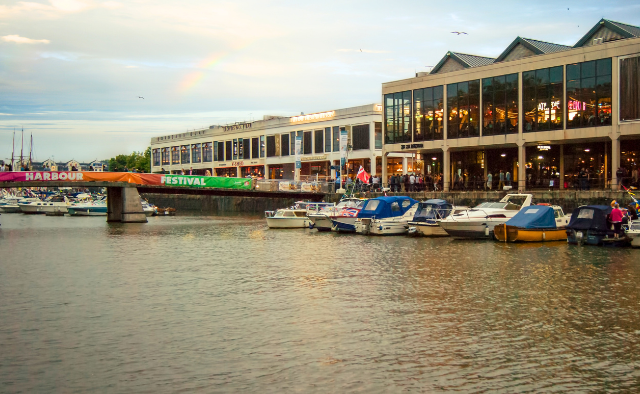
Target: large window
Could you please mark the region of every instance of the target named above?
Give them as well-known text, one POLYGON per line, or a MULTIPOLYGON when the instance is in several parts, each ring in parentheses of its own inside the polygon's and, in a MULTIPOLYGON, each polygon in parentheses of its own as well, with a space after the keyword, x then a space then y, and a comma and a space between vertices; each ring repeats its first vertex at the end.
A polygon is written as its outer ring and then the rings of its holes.
POLYGON ((312 135, 311 131, 307 131, 303 133, 303 154, 311 154, 312 152, 312 135))
POLYGON ((214 161, 219 161, 223 157, 223 153, 222 151, 221 148, 222 144, 219 144, 218 141, 214 141, 213 145, 214 161), (221 151, 222 153, 222 156, 220 156, 220 155, 221 151))
POLYGON ((243 154, 242 158, 245 159, 250 159, 251 157, 250 145, 251 145, 250 139, 247 138, 242 140, 243 142, 242 147, 243 145, 243 154))
POLYGON ((201 161, 201 144, 197 143, 199 144, 192 144, 191 147, 192 159, 192 163, 200 163, 201 161))
POLYGON ((287 133, 283 133, 285 134, 281 134, 280 139, 281 137, 281 155, 284 156, 289 156, 290 152, 289 134, 287 133))
POLYGON ((463 82, 447 85, 448 123, 447 122, 448 132, 447 137, 451 139, 455 138, 474 137, 479 135, 479 80, 472 80, 474 81, 463 82))
POLYGON ((366 125, 361 125, 353 126, 352 131, 352 150, 359 150, 370 149, 370 128, 369 124, 364 124, 366 125))
POLYGON ((190 149, 189 145, 182 145, 181 148, 181 163, 184 164, 189 164, 190 162, 190 149))
POLYGON ((518 74, 511 74, 501 76, 482 79, 483 93, 483 122, 482 135, 484 136, 514 133, 518 133, 518 74))
POLYGON ((233 139, 233 160, 237 160, 238 156, 238 141, 237 139, 233 139))
POLYGON ((563 90, 562 65, 557 67, 541 69, 532 71, 523 72, 523 95, 524 117, 524 132, 528 132, 561 129, 563 128, 563 118, 562 107, 563 90))
POLYGON ((244 152, 243 139, 238 139, 238 159, 242 159, 244 155, 244 152))
POLYGON ((161 148, 162 160, 162 165, 169 165, 170 163, 170 148, 168 147, 164 147, 166 148, 161 148))
POLYGON ((202 150, 203 162, 212 162, 213 159, 212 142, 202 143, 202 150))
POLYGON ((338 126, 334 126, 333 129, 333 140, 332 138, 333 143, 333 147, 332 151, 335 152, 339 152, 340 148, 340 127, 338 126))
POLYGON ((275 136, 271 135, 266 137, 267 148, 267 157, 272 157, 276 156, 276 149, 275 136))
POLYGON ((325 152, 331 152, 332 150, 332 145, 331 140, 332 142, 331 135, 331 129, 330 127, 326 127, 324 133, 325 131, 324 140, 324 148, 325 152))
POLYGON ((290 153, 291 155, 295 155, 295 144, 296 132, 290 132, 290 153))
POLYGON ((404 91, 385 95, 385 118, 386 122, 385 139, 385 143, 398 143, 411 141, 411 91, 404 91))
POLYGON ((265 136, 263 135, 261 136, 260 137, 260 158, 264 158, 265 156, 265 150, 266 146, 265 141, 265 136))
POLYGON ((219 142, 214 143, 217 144, 217 147, 215 151, 216 152, 216 156, 215 160, 218 161, 224 161, 225 159, 225 154, 224 149, 225 151, 225 146, 224 142, 221 141, 219 142))
POLYGON ((598 126, 611 125, 611 101, 612 94, 611 57, 594 61, 566 65, 567 101, 567 128, 592 127, 598 126))
POLYGON ((323 130, 315 130, 314 133, 314 153, 323 153, 324 144, 323 137, 323 130))
POLYGON ((640 57, 623 58, 620 62, 620 121, 640 119, 640 99, 639 95, 640 87, 640 57))
POLYGON ((172 164, 180 164, 180 150, 178 146, 174 146, 172 147, 171 148, 171 160, 172 164))
POLYGON ((414 90, 414 115, 415 119, 414 126, 414 141, 437 140, 443 139, 443 86, 437 86, 428 88, 414 90))
POLYGON ((232 142, 230 139, 229 141, 225 141, 225 160, 232 160, 232 142))
POLYGON ((251 157, 252 159, 256 159, 259 158, 260 151, 259 146, 259 138, 257 137, 253 138, 252 137, 251 146, 251 157))
POLYGON ((156 166, 160 166, 160 158, 159 149, 153 149, 152 152, 153 165, 156 166))
POLYGON ((380 122, 375 122, 374 124, 375 144, 375 149, 382 149, 382 123, 380 122))

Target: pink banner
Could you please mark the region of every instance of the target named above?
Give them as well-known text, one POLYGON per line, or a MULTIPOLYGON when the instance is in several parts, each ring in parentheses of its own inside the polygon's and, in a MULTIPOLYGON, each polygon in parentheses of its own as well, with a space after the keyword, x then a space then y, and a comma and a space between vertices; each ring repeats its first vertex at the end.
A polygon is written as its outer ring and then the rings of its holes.
POLYGON ((40 181, 44 182, 49 181, 80 182, 122 182, 145 185, 161 185, 161 175, 157 174, 124 173, 114 172, 86 172, 64 171, 43 171, 41 172, 0 172, 0 182, 27 182, 40 181))

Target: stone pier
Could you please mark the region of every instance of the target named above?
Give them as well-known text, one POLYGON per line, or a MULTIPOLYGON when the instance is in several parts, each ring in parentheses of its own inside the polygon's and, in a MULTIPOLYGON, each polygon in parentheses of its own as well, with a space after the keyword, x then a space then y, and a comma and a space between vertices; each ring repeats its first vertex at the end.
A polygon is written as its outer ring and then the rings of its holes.
POLYGON ((138 223, 146 223, 147 219, 142 207, 139 193, 135 187, 107 187, 107 205, 108 209, 107 216, 107 222, 138 223))

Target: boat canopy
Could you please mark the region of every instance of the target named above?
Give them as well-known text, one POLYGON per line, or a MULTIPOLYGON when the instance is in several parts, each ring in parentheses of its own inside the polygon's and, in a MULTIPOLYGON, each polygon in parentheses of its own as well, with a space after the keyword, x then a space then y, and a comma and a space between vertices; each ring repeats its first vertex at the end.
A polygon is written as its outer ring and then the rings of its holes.
POLYGON ((609 230, 607 219, 608 214, 613 210, 610 206, 591 205, 589 206, 582 206, 573 211, 570 222, 566 228, 576 230, 600 230, 605 231, 609 230))
POLYGON ((515 216, 506 222, 506 225, 527 229, 542 229, 557 228, 555 218, 554 209, 549 206, 535 205, 522 208, 515 216))
POLYGON ((403 215, 415 204, 419 202, 407 196, 388 196, 386 197, 379 197, 367 200, 365 204, 358 214, 357 218, 370 218, 375 217, 379 219, 391 217, 398 217, 403 215))
POLYGON ((453 208, 451 204, 444 200, 440 199, 431 199, 424 201, 420 202, 418 206, 415 214, 412 221, 417 222, 430 222, 435 223, 436 220, 446 218, 451 212, 453 208))

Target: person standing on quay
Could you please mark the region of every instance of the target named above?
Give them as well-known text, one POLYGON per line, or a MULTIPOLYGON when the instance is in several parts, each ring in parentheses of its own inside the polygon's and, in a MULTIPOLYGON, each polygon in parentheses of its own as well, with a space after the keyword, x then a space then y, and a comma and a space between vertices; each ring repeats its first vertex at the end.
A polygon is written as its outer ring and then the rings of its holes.
POLYGON ((488 172, 487 177, 487 188, 488 190, 492 190, 492 176, 491 172, 488 172))
POLYGON ((509 171, 507 171, 506 174, 505 179, 506 177, 506 184, 507 186, 511 186, 511 175, 509 171))
POLYGON ((499 181, 498 190, 503 190, 504 184, 504 173, 501 169, 500 171, 499 176, 499 181))

